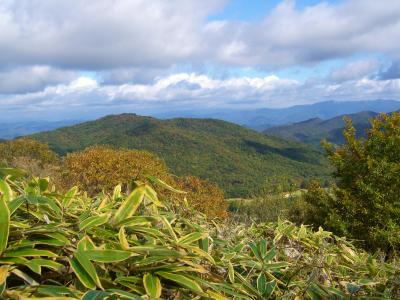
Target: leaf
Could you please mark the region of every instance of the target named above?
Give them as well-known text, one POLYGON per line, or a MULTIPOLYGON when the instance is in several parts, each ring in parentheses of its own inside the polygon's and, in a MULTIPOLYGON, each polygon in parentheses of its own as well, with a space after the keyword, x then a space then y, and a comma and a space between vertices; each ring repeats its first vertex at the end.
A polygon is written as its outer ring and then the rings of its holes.
POLYGON ((22 169, 10 168, 0 168, 0 177, 4 178, 4 177, 8 176, 12 176, 14 178, 24 177, 27 173, 23 170, 22 169))
POLYGON ((84 252, 86 256, 87 256, 89 260, 99 262, 105 263, 120 262, 125 260, 131 257, 132 253, 128 251, 118 250, 111 250, 105 249, 107 250, 88 250, 84 252))
POLYGON ((91 289, 95 289, 96 287, 96 285, 94 281, 91 277, 82 266, 76 258, 71 258, 73 259, 68 258, 70 265, 75 274, 78 278, 81 283, 87 288, 91 289))
POLYGON ((267 283, 265 274, 261 272, 257 279, 257 288, 260 294, 263 295, 266 291, 266 287, 267 283))
POLYGON ((0 180, 0 195, 4 196, 5 202, 9 202, 9 201, 13 200, 13 194, 12 190, 8 184, 7 183, 7 182, 1 179, 0 180))
POLYGON ((0 266, 0 285, 4 284, 6 281, 7 275, 8 277, 8 273, 10 266, 8 265, 3 265, 5 266, 0 266))
POLYGON ((5 251, 7 247, 9 234, 10 226, 10 212, 8 206, 6 202, 6 198, 3 194, 1 197, 0 195, 0 255, 5 251))
POLYGON ((174 188, 163 181, 153 176, 148 176, 150 175, 146 176, 153 184, 156 184, 170 191, 181 194, 186 194, 188 193, 174 188))
POLYGON ((91 262, 86 254, 87 253, 77 251, 74 255, 75 259, 76 258, 80 265, 90 277, 97 286, 101 289, 103 289, 102 288, 98 275, 94 266, 91 262))
POLYGON ((119 231, 118 236, 120 243, 122 249, 124 250, 128 250, 129 248, 129 243, 126 237, 125 228, 126 227, 122 226, 119 231))
POLYGON ((50 257, 57 257, 58 255, 52 252, 47 250, 31 249, 26 249, 22 248, 24 249, 20 249, 8 251, 5 253, 5 257, 37 257, 41 256, 50 257))
POLYGON ((149 273, 146 273, 143 277, 143 284, 147 294, 148 295, 152 298, 159 298, 161 295, 161 289, 162 291, 161 283, 158 277, 153 275, 149 273))
POLYGON ((203 293, 203 291, 199 284, 194 281, 183 275, 176 274, 167 272, 163 272, 161 271, 156 274, 166 279, 174 282, 181 286, 182 286, 189 289, 194 292, 199 293, 203 293))
POLYGON ((205 233, 197 232, 192 232, 194 233, 191 233, 178 239, 178 243, 181 244, 190 244, 194 242, 203 238, 209 234, 205 233))
POLYGON ((72 187, 64 196, 62 201, 62 205, 65 207, 69 207, 73 198, 75 197, 78 192, 78 188, 76 187, 72 187))
POLYGON ((145 188, 144 186, 139 186, 126 198, 117 211, 114 216, 113 221, 114 224, 117 224, 130 217, 134 214, 139 206, 143 200, 144 196, 145 188))
POLYGON ((21 271, 18 269, 14 269, 10 271, 12 273, 23 280, 28 284, 32 286, 37 286, 39 285, 35 280, 25 273, 21 271))
POLYGON ((276 282, 277 281, 273 280, 269 282, 268 282, 265 289, 264 296, 266 297, 270 297, 272 294, 276 286, 276 282))
POLYGON ((110 215, 108 214, 104 214, 97 216, 93 216, 86 219, 82 221, 79 225, 79 230, 81 231, 86 229, 87 230, 93 227, 99 226, 104 224, 108 222, 110 215))
POLYGON ((14 214, 14 213, 22 204, 26 202, 26 199, 23 197, 19 197, 9 202, 8 203, 8 207, 10 211, 10 215, 14 214))
POLYGON ((77 250, 81 252, 88 250, 92 250, 96 249, 96 247, 92 240, 88 236, 84 236, 78 243, 77 246, 77 250))
POLYGON ((235 279, 235 273, 234 268, 231 262, 228 262, 228 276, 231 283, 234 283, 235 279))

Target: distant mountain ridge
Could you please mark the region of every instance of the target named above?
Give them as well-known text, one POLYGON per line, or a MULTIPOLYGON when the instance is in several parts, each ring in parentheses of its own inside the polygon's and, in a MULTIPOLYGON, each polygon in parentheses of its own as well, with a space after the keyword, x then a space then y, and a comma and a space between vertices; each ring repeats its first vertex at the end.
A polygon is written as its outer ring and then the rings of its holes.
POLYGON ((75 124, 82 122, 82 120, 72 120, 50 121, 42 121, 38 120, 40 121, 12 122, 4 123, 0 123, 0 139, 12 139, 19 136, 24 136, 43 131, 53 130, 58 128, 75 124))
POLYGON ((257 130, 262 131, 270 127, 288 124, 308 120, 313 118, 328 119, 347 114, 352 114, 366 111, 370 111, 378 113, 392 112, 400 109, 400 101, 390 100, 369 100, 367 101, 327 101, 303 105, 298 105, 286 108, 267 108, 252 110, 234 110, 230 109, 224 110, 194 113, 193 111, 185 113, 185 112, 166 113, 159 116, 167 118, 179 116, 202 117, 210 117, 231 122, 257 130))
MULTIPOLYGON (((312 118, 328 119, 345 114, 351 114, 363 111, 384 112, 390 112, 400 109, 400 101, 390 100, 373 100, 369 101, 331 101, 319 102, 314 104, 300 105, 284 108, 239 109, 204 109, 196 108, 189 111, 182 110, 159 113, 150 113, 151 116, 161 119, 167 119, 183 117, 188 118, 210 118, 223 120, 251 128, 260 132, 268 128, 308 120, 312 118)), ((90 118, 85 116, 85 120, 72 120, 50 121, 43 120, 27 121, 20 121, 12 123, 6 123, 0 124, 0 138, 9 139, 38 132, 52 130, 61 127, 80 123, 87 120, 98 118, 93 116, 90 118)))
POLYGON ((315 118, 304 121, 282 126, 273 127, 265 130, 264 133, 268 135, 279 137, 291 140, 302 142, 316 146, 320 146, 320 141, 324 139, 336 144, 340 144, 344 143, 343 130, 345 124, 343 118, 346 116, 350 117, 359 137, 365 135, 365 130, 370 127, 370 119, 376 117, 378 113, 370 111, 366 111, 353 114, 344 115, 325 120, 319 118, 315 118))
POLYGON ((181 118, 166 120, 161 120, 150 117, 144 117, 133 114, 120 114, 107 116, 97 120, 55 130, 31 135, 30 137, 49 144, 52 149, 61 154, 82 149, 90 145, 103 144, 132 149, 146 150, 157 154, 165 160, 172 173, 178 175, 193 175, 210 180, 219 184, 225 191, 227 196, 246 196, 259 192, 268 176, 279 175, 285 175, 295 178, 307 178, 323 176, 327 176, 326 160, 321 153, 304 144, 271 137, 229 122, 211 119, 189 119, 181 118))

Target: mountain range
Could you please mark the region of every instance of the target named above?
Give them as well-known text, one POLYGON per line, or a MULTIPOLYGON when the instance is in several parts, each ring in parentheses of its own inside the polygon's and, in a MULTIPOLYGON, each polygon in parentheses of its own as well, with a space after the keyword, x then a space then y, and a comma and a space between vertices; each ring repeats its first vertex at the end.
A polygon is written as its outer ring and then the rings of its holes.
POLYGON ((370 119, 376 117, 379 113, 369 111, 359 113, 344 115, 325 120, 318 118, 314 118, 304 121, 286 125, 269 128, 263 132, 267 135, 274 136, 296 141, 302 142, 319 147, 321 140, 325 139, 330 142, 336 144, 340 144, 344 143, 344 138, 342 133, 344 128, 344 117, 346 116, 351 118, 358 137, 365 136, 366 129, 370 128, 370 119))
POLYGON ((61 155, 85 148, 91 145, 100 144, 133 149, 146 150, 157 154, 165 160, 172 173, 176 175, 193 175, 216 182, 225 192, 227 197, 235 197, 246 196, 259 193, 265 184, 267 176, 286 176, 299 179, 318 177, 327 177, 329 172, 326 161, 322 153, 305 144, 265 135, 250 129, 225 121, 210 119, 194 119, 180 118, 165 120, 131 114, 120 114, 107 116, 97 120, 32 135, 30 137, 49 144, 52 149, 61 155))
POLYGON ((248 127, 260 131, 262 131, 268 128, 308 120, 314 118, 319 118, 324 120, 347 114, 352 114, 365 111, 370 111, 378 113, 385 113, 395 111, 400 109, 400 101, 390 100, 372 100, 368 101, 330 101, 320 102, 312 104, 300 105, 284 108, 267 108, 251 110, 234 110, 230 109, 222 110, 212 110, 195 112, 191 111, 185 112, 185 111, 165 113, 157 116, 162 118, 181 117, 213 118, 227 121, 248 127))
MULTIPOLYGON (((324 120, 347 114, 352 114, 364 111, 383 112, 388 112, 395 111, 400 109, 400 101, 388 100, 372 100, 370 101, 328 101, 304 105, 300 105, 284 108, 241 109, 212 109, 184 111, 173 111, 160 113, 155 112, 153 113, 149 112, 149 115, 161 119, 167 119, 180 117, 191 118, 210 118, 223 120, 245 126, 260 131, 262 131, 268 128, 308 120, 312 118, 319 118, 324 120)), ((74 120, 49 121, 45 120, 25 121, 21 120, 14 123, 6 123, 0 124, 0 138, 9 139, 38 132, 51 130, 65 126, 80 123, 89 119, 74 120)))

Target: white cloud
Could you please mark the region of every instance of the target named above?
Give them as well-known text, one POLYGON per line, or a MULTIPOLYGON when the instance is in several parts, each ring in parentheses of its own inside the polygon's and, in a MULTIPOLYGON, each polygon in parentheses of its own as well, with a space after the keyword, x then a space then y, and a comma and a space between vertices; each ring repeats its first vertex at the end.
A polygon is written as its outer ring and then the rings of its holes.
POLYGON ((69 110, 80 107, 82 111, 89 111, 95 108, 104 107, 108 114, 122 109, 134 112, 150 109, 151 111, 189 109, 193 110, 210 107, 221 108, 227 107, 246 108, 287 106, 296 104, 316 102, 324 100, 364 100, 380 98, 395 99, 400 97, 400 79, 384 80, 365 78, 335 83, 319 81, 302 83, 292 79, 280 78, 274 75, 263 77, 238 77, 222 79, 211 78, 205 75, 193 73, 180 73, 158 78, 151 83, 143 84, 101 85, 95 80, 87 77, 81 77, 65 84, 49 87, 40 92, 11 96, 0 98, 0 110, 5 111, 18 109, 22 111, 41 111, 63 110, 67 116, 69 110))
POLYGON ((330 81, 331 80, 337 82, 341 82, 351 80, 357 80, 366 77, 370 77, 374 75, 378 72, 380 67, 380 63, 376 60, 370 59, 364 59, 366 60, 361 60, 350 62, 346 64, 339 67, 334 68, 330 73, 328 77, 330 81))
POLYGON ((57 69, 47 66, 35 65, 37 66, 21 67, 7 69, 0 71, 0 94, 9 94, 33 92, 43 90, 47 86, 63 83, 67 83, 77 76, 76 72, 57 69))

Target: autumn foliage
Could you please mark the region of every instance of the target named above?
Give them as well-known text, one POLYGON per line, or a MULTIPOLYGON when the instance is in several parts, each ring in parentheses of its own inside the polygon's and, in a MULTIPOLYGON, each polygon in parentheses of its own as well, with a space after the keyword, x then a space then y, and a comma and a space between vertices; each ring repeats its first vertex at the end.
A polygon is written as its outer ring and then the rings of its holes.
POLYGON ((155 155, 144 151, 120 149, 115 149, 104 146, 93 146, 81 151, 72 153, 67 155, 64 161, 64 186, 76 186, 87 191, 91 194, 94 194, 103 191, 111 191, 116 185, 121 184, 126 186, 133 180, 144 180, 146 175, 152 175, 164 180, 168 177, 167 168, 164 162, 155 155))
POLYGON ((221 189, 215 184, 209 181, 200 179, 196 177, 192 176, 176 178, 176 186, 182 190, 188 192, 186 196, 190 205, 194 208, 204 213, 210 217, 227 217, 227 204, 224 198, 224 195, 221 189))

